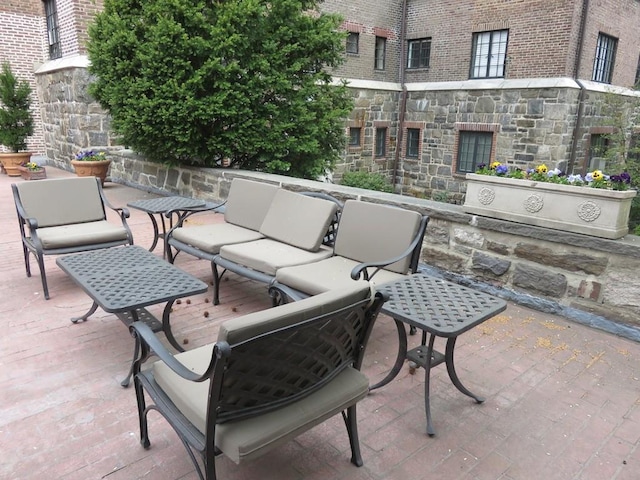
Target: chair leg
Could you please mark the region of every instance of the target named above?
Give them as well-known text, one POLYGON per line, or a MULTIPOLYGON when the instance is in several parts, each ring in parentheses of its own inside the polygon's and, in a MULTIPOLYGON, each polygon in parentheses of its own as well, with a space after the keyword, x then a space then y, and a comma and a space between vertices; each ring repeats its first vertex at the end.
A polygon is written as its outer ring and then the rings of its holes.
POLYGON ((363 462, 360 449, 357 422, 356 406, 355 404, 347 408, 346 415, 343 410, 342 414, 347 430, 349 437, 352 456, 350 462, 359 467, 363 466, 363 462))
POLYGON ((23 244, 23 252, 25 265, 26 275, 27 277, 31 277, 30 260, 29 258, 30 252, 27 247, 23 244))
POLYGON ((41 280, 43 288, 44 294, 45 299, 47 300, 50 298, 46 276, 44 261, 44 256, 38 252, 36 255, 38 264, 40 271, 41 280))
POLYGON ((140 442, 142 446, 146 449, 150 448, 150 443, 148 433, 147 413, 145 402, 143 387, 139 379, 134 376, 134 387, 137 401, 139 418, 140 436, 140 442))
POLYGON ((212 260, 211 266, 213 277, 213 304, 218 306, 219 302, 219 286, 221 278, 218 272, 217 265, 212 260))

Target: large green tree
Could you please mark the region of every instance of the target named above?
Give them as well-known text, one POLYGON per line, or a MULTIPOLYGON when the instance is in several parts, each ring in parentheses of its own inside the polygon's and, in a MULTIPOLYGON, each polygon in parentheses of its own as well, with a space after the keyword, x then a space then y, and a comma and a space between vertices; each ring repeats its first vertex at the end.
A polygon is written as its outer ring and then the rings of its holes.
POLYGON ((345 84, 334 85, 329 71, 343 61, 343 35, 339 31, 340 19, 337 15, 319 13, 317 0, 105 0, 104 7, 89 27, 88 51, 94 80, 89 91, 111 115, 114 130, 122 136, 122 141, 155 162, 215 167, 223 159, 229 159, 232 166, 314 179, 333 165, 345 144, 344 121, 353 105, 345 84))

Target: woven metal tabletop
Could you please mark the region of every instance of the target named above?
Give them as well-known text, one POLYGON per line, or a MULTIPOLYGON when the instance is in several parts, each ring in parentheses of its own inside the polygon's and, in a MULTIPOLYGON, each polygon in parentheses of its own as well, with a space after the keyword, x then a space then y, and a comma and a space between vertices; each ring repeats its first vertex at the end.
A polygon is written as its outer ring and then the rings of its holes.
POLYGON ((70 255, 57 258, 56 263, 104 310, 111 313, 122 312, 205 292, 208 285, 139 246, 123 246, 70 255))
POLYGON ((402 280, 380 286, 379 290, 386 293, 390 296, 389 300, 383 305, 382 312, 418 328, 442 337, 455 337, 479 324, 506 309, 506 302, 491 295, 434 277, 422 274, 408 275, 402 280))
POLYGON ((206 203, 202 200, 176 196, 169 196, 151 199, 139 200, 128 203, 127 206, 152 214, 161 214, 172 210, 179 209, 204 207, 206 203))

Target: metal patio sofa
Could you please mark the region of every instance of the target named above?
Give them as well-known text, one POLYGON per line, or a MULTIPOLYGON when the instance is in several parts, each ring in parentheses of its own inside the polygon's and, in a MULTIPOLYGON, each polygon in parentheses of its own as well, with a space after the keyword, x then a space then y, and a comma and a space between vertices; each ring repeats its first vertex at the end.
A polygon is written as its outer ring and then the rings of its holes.
POLYGON ((220 281, 226 270, 269 285, 274 279, 278 268, 309 263, 321 260, 332 255, 331 248, 339 218, 341 203, 329 195, 315 192, 295 193, 270 184, 235 178, 232 182, 227 201, 213 208, 224 207, 224 222, 206 225, 185 226, 181 221, 169 231, 166 238, 169 261, 173 263, 178 253, 183 252, 210 261, 213 275, 213 302, 218 305, 220 281))
POLYGON ((94 177, 74 177, 59 179, 49 179, 12 184, 13 195, 17 213, 27 277, 31 276, 29 256, 31 252, 36 258, 40 272, 45 299, 50 299, 44 264, 44 256, 66 254, 129 244, 133 244, 133 237, 126 220, 130 216, 127 208, 117 208, 111 205, 104 194, 100 180, 94 177), (120 225, 107 220, 107 208, 116 213, 120 220, 120 225))
POLYGON ((400 279, 417 271, 423 240, 429 217, 420 213, 399 207, 347 199, 342 210, 339 226, 336 234, 332 256, 309 265, 301 265, 278 269, 270 288, 271 293, 277 303, 299 300, 310 295, 316 295, 332 289, 346 288, 355 280, 363 282, 367 281, 374 286, 400 279))
POLYGON ((369 394, 369 380, 360 370, 368 338, 384 299, 380 293, 374 294, 367 284, 353 281, 349 288, 336 290, 227 321, 221 325, 216 343, 173 356, 145 324, 136 322, 130 327, 139 349, 133 367, 142 445, 149 449, 147 415, 150 410, 159 411, 179 435, 201 479, 216 479, 215 456, 222 453, 237 463, 260 456, 339 413, 343 416, 350 442, 351 462, 359 467, 363 464, 359 444, 355 404, 369 394), (151 353, 160 358, 150 367, 144 363, 151 353))

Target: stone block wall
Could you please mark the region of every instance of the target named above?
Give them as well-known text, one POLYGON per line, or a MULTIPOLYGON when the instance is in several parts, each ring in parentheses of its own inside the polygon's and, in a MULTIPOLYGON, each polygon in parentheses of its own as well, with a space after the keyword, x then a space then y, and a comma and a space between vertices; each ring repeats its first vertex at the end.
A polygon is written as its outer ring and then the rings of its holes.
POLYGON ((323 191, 344 200, 351 198, 400 206, 429 215, 430 221, 425 235, 421 258, 421 268, 425 271, 502 297, 532 308, 562 315, 577 321, 640 341, 640 258, 640 237, 627 236, 619 240, 609 240, 467 214, 460 206, 415 198, 281 176, 228 169, 167 168, 145 161, 129 150, 112 152, 111 180, 159 193, 192 196, 215 202, 226 198, 231 180, 238 176, 277 184, 289 189, 323 191))

